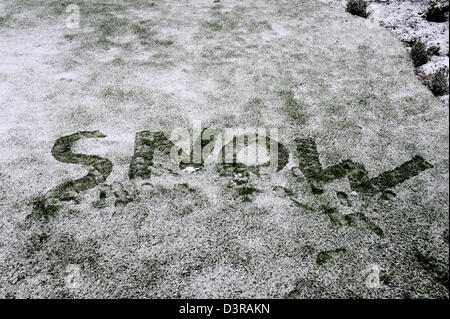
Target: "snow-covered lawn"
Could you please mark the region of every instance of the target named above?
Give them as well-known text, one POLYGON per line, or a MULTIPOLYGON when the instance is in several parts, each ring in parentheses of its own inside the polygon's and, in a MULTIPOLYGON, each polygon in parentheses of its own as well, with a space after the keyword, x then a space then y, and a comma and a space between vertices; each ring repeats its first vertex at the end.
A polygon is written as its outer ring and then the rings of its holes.
POLYGON ((419 82, 406 47, 384 28, 312 0, 243 2, 235 0, 207 1, 72 1, 80 7, 80 29, 67 29, 65 8, 60 1, 4 1, 0 5, 0 298, 29 297, 341 297, 448 297, 448 108, 419 82), (169 132, 176 127, 190 128, 194 120, 201 120, 204 128, 257 127, 279 128, 279 140, 289 152, 289 163, 279 173, 261 177, 244 168, 222 172, 214 165, 189 173, 171 165, 163 153, 157 156, 151 178, 129 180, 128 173, 134 150, 136 131, 169 132), (418 155, 433 166, 412 177, 399 168, 394 179, 409 176, 386 192, 369 194, 353 190, 349 175, 316 183, 300 169, 302 150, 294 140, 314 139, 323 169, 349 160, 364 166, 369 178, 394 170, 418 155), (65 201, 47 202, 46 195, 58 185, 86 175, 87 168, 57 161, 51 152, 56 139, 81 131, 97 131, 107 137, 82 139, 72 148, 75 153, 94 154, 110 160, 114 168, 106 181, 65 201), (379 268, 380 287, 371 289, 366 280, 369 272, 379 268), (66 278, 74 268, 80 271, 79 288, 68 287, 66 278))

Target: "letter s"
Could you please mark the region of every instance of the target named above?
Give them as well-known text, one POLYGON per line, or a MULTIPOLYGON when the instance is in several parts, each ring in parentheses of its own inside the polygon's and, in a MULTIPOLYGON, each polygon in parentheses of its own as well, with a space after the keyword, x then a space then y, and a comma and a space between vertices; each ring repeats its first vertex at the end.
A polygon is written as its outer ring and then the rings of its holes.
POLYGON ((69 181, 59 185, 51 191, 54 196, 61 200, 69 200, 74 199, 77 194, 84 191, 92 188, 105 181, 111 172, 113 165, 108 159, 94 155, 76 154, 72 152, 71 148, 73 144, 82 138, 103 138, 107 136, 97 131, 82 131, 57 139, 52 149, 52 154, 55 159, 63 163, 80 164, 90 167, 88 174, 81 178, 69 181))

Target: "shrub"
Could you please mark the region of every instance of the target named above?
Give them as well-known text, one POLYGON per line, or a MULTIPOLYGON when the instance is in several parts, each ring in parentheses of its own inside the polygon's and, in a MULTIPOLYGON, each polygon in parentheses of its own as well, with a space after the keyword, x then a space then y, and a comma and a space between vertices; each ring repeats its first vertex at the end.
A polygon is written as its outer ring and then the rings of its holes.
POLYGON ((445 66, 439 69, 434 75, 431 82, 431 89, 434 95, 438 96, 446 94, 448 94, 449 90, 449 72, 448 68, 445 66))
POLYGON ((414 67, 418 67, 428 62, 429 58, 429 53, 424 42, 423 42, 419 39, 415 39, 412 41, 411 52, 411 57, 413 61, 414 67))
POLYGON ((425 13, 426 19, 430 21, 437 22, 442 22, 446 20, 448 15, 449 7, 449 0, 429 0, 429 5, 425 13))
POLYGON ((359 16, 365 18, 367 18, 369 14, 367 9, 368 7, 368 3, 364 0, 349 0, 347 3, 346 11, 354 15, 359 16))

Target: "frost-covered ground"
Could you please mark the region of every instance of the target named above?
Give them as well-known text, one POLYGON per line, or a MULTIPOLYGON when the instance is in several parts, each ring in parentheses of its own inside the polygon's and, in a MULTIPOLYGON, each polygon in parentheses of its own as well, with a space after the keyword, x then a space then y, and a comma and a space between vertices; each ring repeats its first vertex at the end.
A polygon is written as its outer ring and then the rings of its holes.
MULTIPOLYGON (((369 0, 368 12, 370 13, 368 20, 386 28, 400 40, 409 45, 415 39, 420 39, 433 54, 432 54, 429 62, 417 68, 417 72, 424 82, 438 70, 444 67, 449 68, 449 20, 441 22, 436 22, 428 21, 425 17, 425 13, 429 5, 427 0, 369 0)), ((347 0, 318 0, 332 7, 345 10, 347 4, 347 0)), ((448 91, 447 94, 443 94, 440 98, 445 104, 448 104, 448 91)))
POLYGON ((80 8, 80 29, 65 28, 66 11, 59 1, 1 1, 0 7, 0 298, 166 297, 353 298, 448 298, 448 156, 448 107, 430 92, 417 77, 407 48, 386 29, 313 0, 291 1, 124 1, 74 1, 80 8), (203 127, 220 129, 258 127, 279 128, 279 140, 287 152, 280 152, 281 171, 270 175, 258 175, 252 167, 211 165, 182 169, 163 152, 156 152, 150 176, 129 179, 130 163, 144 160, 134 156, 136 131, 169 132, 176 127, 190 128, 194 120, 201 120, 203 127), (100 156, 94 158, 70 154, 69 145, 75 153, 100 156))

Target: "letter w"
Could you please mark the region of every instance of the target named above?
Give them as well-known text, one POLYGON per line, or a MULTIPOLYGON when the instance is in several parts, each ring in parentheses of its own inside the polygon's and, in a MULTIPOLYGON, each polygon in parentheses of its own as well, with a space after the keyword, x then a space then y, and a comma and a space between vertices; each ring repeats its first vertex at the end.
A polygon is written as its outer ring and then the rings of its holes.
POLYGON ((389 189, 394 187, 419 174, 426 169, 434 167, 420 156, 416 156, 411 160, 407 161, 394 169, 383 173, 373 178, 369 178, 367 171, 363 165, 350 160, 346 160, 336 165, 323 169, 320 163, 316 144, 313 139, 307 138, 305 139, 296 139, 297 151, 299 158, 299 167, 309 181, 315 183, 328 183, 334 180, 347 177, 350 183, 351 189, 358 192, 372 196, 380 192, 384 192, 389 189))

